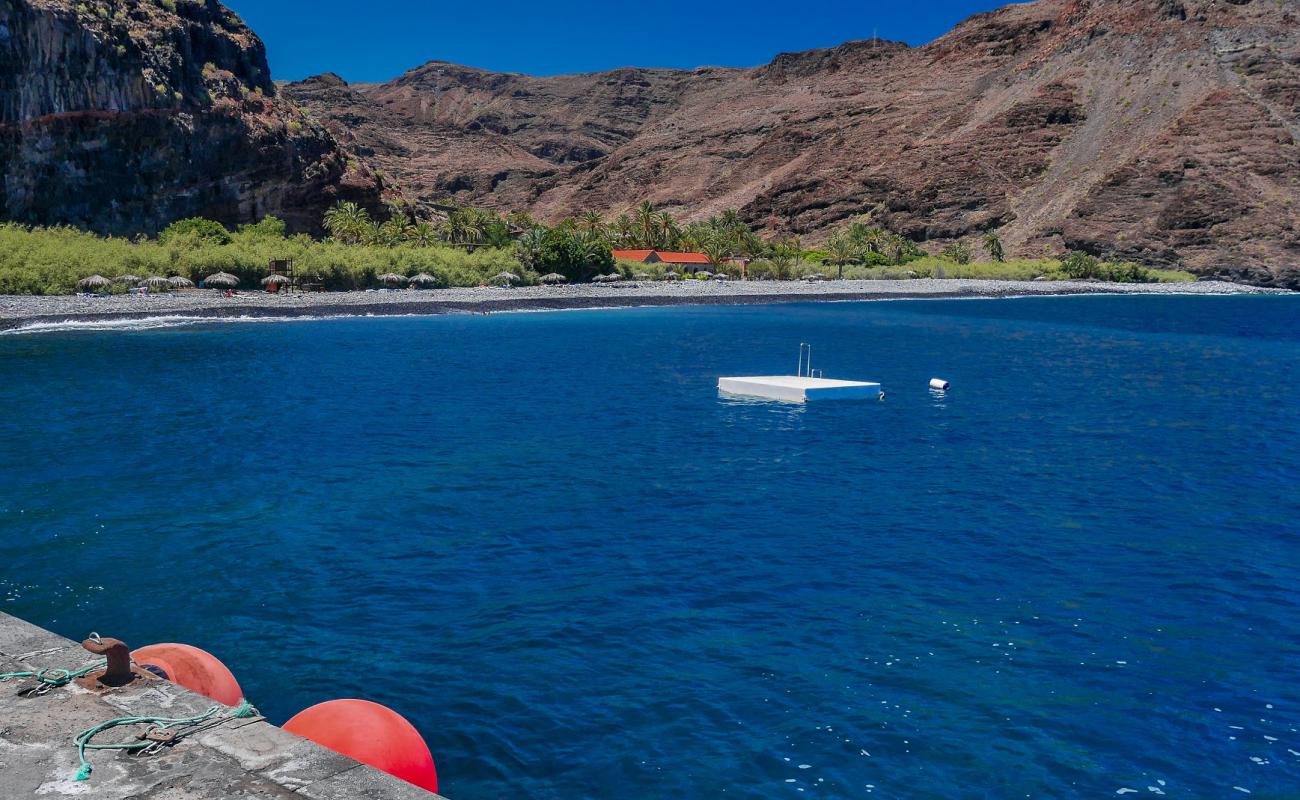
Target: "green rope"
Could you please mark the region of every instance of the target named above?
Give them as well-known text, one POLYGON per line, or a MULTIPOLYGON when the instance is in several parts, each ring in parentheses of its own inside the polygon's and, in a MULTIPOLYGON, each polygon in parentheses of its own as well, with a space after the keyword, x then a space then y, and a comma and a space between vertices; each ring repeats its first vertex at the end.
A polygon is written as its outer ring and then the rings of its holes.
POLYGON ((86 750, 123 750, 132 752, 154 747, 161 743, 151 740, 132 740, 102 744, 97 744, 90 742, 95 736, 111 728, 128 725, 147 724, 152 726, 151 730, 168 730, 174 728, 184 728, 188 730, 178 732, 178 737, 191 733, 196 726, 215 719, 217 725, 229 719, 257 717, 258 712, 245 698, 224 714, 220 714, 223 706, 215 704, 199 715, 185 718, 169 718, 149 716, 119 717, 93 726, 76 735, 73 740, 77 746, 80 766, 74 780, 86 781, 93 769, 86 756, 86 750))
POLYGON ((74 671, 69 671, 65 669, 51 668, 34 671, 25 671, 5 673, 0 673, 0 681, 4 681, 14 678, 33 678, 39 682, 53 687, 57 687, 65 685, 74 679, 106 666, 106 661, 100 661, 74 671))
MULTIPOLYGON (((229 719, 250 718, 258 716, 256 708, 244 698, 224 714, 219 714, 223 706, 215 704, 201 714, 186 718, 170 718, 147 716, 122 717, 109 720, 82 731, 73 738, 77 746, 80 766, 74 780, 87 781, 93 768, 86 757, 86 750, 106 750, 113 749, 133 752, 160 745, 157 741, 140 739, 104 744, 95 744, 90 741, 97 735, 112 728, 127 725, 148 724, 153 726, 150 730, 167 730, 173 728, 184 728, 188 730, 178 732, 178 737, 193 732, 193 728, 201 724, 216 719, 216 725, 229 719)), ((52 688, 63 686, 75 679, 106 666, 107 661, 100 661, 72 671, 56 668, 27 671, 0 673, 0 682, 16 678, 31 678, 52 688)))

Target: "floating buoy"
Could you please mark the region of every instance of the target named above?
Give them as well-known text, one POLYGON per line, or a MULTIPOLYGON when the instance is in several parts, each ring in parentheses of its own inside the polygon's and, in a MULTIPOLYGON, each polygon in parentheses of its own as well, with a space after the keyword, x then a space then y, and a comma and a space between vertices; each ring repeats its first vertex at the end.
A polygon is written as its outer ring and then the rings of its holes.
POLYGON ((133 650, 131 657, 139 666, 172 682, 226 705, 237 705, 243 698, 243 693, 236 679, 220 660, 200 648, 178 643, 160 643, 133 650))
POLYGON ((945 391, 949 389, 950 383, 945 380, 937 378, 932 378, 929 383, 930 388, 938 390, 945 391))
POLYGON ((304 710, 286 722, 283 729, 432 792, 437 792, 437 779, 434 761, 428 746, 415 728, 402 716, 382 705, 360 699, 340 699, 321 703, 304 710))

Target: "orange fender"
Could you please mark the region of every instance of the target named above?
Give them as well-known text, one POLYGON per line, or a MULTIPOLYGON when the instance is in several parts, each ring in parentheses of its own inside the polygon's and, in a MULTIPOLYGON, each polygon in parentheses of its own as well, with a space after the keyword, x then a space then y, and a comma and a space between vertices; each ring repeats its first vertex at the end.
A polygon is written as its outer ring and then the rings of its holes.
POLYGON ((283 725, 283 729, 432 792, 437 792, 436 768, 428 746, 415 728, 402 716, 382 705, 360 699, 340 699, 317 704, 297 714, 283 725))
POLYGON ((172 682, 226 705, 237 705, 243 698, 243 693, 236 679, 220 660, 203 650, 186 644, 162 643, 139 648, 131 653, 132 659, 142 667, 153 667, 163 672, 165 677, 172 682))

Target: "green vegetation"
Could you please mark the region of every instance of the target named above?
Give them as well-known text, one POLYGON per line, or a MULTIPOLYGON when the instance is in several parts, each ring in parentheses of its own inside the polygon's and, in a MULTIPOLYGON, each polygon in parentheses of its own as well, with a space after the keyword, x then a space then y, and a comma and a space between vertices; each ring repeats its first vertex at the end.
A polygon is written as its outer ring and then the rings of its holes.
MULTIPOLYGON (((701 252, 709 261, 708 271, 736 278, 797 279, 819 274, 850 279, 969 278, 1016 280, 1094 279, 1129 282, 1184 281, 1194 277, 1184 272, 1149 270, 1133 263, 1103 261, 1079 252, 1061 259, 1008 260, 999 233, 989 230, 978 239, 990 261, 975 261, 972 246, 965 241, 949 242, 938 255, 927 255, 916 242, 874 224, 870 212, 835 230, 821 249, 808 249, 798 237, 760 238, 734 209, 699 222, 681 224, 670 214, 645 203, 611 221, 589 211, 547 227, 523 213, 504 216, 474 208, 454 208, 437 224, 416 219, 409 209, 393 206, 381 220, 354 204, 343 202, 328 210, 322 221, 330 236, 323 240, 287 234, 284 222, 271 216, 232 232, 212 219, 188 218, 169 225, 156 239, 103 237, 66 227, 32 228, 12 223, 0 224, 0 294, 61 294, 75 292, 78 280, 91 275, 182 276, 197 283, 217 271, 235 274, 244 290, 258 290, 272 259, 293 259, 299 278, 332 291, 377 287, 377 275, 429 273, 439 286, 481 286, 501 271, 517 274, 525 284, 535 283, 540 275, 557 272, 573 283, 616 272, 629 279, 643 273, 654 279, 665 277, 671 265, 614 261, 612 249, 650 249, 701 252)), ((115 283, 112 291, 126 291, 126 284, 115 283)))
MULTIPOLYGON (((65 294, 75 292, 77 281, 90 275, 183 276, 197 283, 206 276, 223 271, 237 275, 244 290, 260 290, 270 259, 295 259, 297 274, 332 290, 378 287, 376 276, 389 272, 410 275, 427 271, 443 286, 469 286, 485 284, 492 275, 511 270, 530 280, 536 276, 522 271, 514 254, 505 248, 482 248, 471 253, 439 243, 424 247, 410 244, 349 246, 335 241, 319 241, 305 235, 283 236, 283 222, 271 217, 257 224, 243 226, 223 243, 182 227, 166 240, 102 237, 65 227, 31 229, 17 224, 0 224, 0 294, 65 294)), ((125 285, 116 285, 113 291, 125 291, 125 285)))

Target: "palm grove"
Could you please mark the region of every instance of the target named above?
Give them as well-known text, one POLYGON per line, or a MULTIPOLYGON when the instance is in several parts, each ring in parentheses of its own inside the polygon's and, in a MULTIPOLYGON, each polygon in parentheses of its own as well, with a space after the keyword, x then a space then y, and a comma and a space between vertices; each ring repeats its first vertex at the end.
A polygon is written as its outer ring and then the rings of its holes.
POLYGON ((176 277, 198 282, 217 272, 234 274, 243 288, 256 288, 272 259, 294 259, 298 275, 323 288, 334 290, 370 288, 381 284, 380 276, 432 276, 424 285, 471 286, 486 284, 501 273, 517 273, 524 284, 552 272, 576 283, 611 272, 627 277, 643 271, 653 278, 664 277, 666 266, 614 262, 613 249, 649 249, 699 252, 709 261, 709 271, 738 277, 783 280, 814 276, 875 279, 939 277, 1010 279, 1086 278, 1135 281, 1191 279, 1186 273, 1147 270, 1134 264, 1108 262, 1076 252, 1062 259, 1009 260, 996 230, 975 239, 950 242, 936 255, 927 255, 917 243, 875 223, 871 211, 845 223, 819 246, 808 246, 796 236, 764 238, 755 233, 736 210, 728 210, 702 221, 684 222, 646 202, 611 219, 591 210, 546 226, 524 213, 504 215, 476 208, 450 208, 440 222, 418 220, 405 208, 390 208, 382 220, 354 204, 342 202, 327 211, 322 222, 329 235, 323 239, 286 232, 283 222, 272 217, 231 230, 212 220, 193 218, 175 222, 155 238, 104 237, 66 226, 36 227, 0 222, 0 294, 61 294, 76 290, 78 282, 94 274, 112 280, 112 291, 125 291, 129 278, 176 277))

